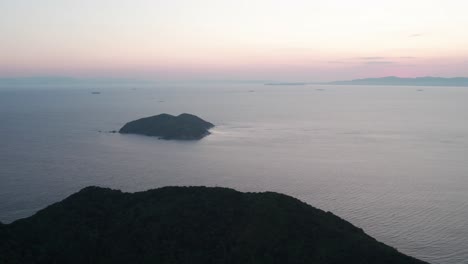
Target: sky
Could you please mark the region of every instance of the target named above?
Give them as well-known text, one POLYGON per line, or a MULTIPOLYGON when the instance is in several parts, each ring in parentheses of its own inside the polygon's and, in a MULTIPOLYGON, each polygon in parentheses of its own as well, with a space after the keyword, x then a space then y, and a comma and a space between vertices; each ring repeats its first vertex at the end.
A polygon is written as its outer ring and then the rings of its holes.
POLYGON ((323 81, 386 76, 414 77, 419 76, 468 76, 468 0, 247 0, 68 0, 0 0, 0 77, 45 76, 110 77, 141 78, 159 80, 254 80, 323 81))

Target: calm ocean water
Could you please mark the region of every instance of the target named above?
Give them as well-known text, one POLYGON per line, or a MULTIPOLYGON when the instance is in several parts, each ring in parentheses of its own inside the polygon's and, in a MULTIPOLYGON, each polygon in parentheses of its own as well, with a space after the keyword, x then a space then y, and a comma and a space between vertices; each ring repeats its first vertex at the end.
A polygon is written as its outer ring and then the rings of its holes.
POLYGON ((467 264, 468 258, 468 88, 438 87, 278 86, 240 84, 210 84, 206 85, 167 85, 125 86, 0 88, 0 221, 8 222, 31 215, 38 210, 71 194, 88 185, 106 186, 127 191, 138 191, 170 185, 192 185, 225 186, 244 191, 275 191, 289 194, 324 210, 330 211, 360 227, 377 239, 405 253, 432 263, 467 264), (147 137, 98 132, 118 129, 127 121, 164 112, 174 114, 193 113, 217 125, 209 136, 198 142, 163 141, 147 137), (92 95, 91 91, 101 91, 100 95, 92 95))

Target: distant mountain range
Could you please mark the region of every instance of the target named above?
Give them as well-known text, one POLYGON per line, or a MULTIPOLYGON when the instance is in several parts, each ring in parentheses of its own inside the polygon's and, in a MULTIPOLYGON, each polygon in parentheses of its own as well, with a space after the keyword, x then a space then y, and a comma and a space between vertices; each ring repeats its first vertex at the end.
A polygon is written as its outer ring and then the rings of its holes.
MULTIPOLYGON (((445 86, 468 87, 468 77, 455 77, 451 78, 435 77, 402 78, 394 76, 387 76, 389 77, 373 78, 367 78, 341 81, 323 82, 282 82, 254 80, 240 80, 236 81, 230 80, 219 80, 215 82, 248 83, 264 83, 265 85, 296 86, 317 84, 326 85, 374 85, 397 86, 445 86)), ((13 86, 46 85, 75 85, 98 84, 129 84, 142 83, 149 84, 157 82, 155 81, 126 78, 78 78, 57 76, 47 77, 38 77, 0 78, 0 86, 13 86)), ((196 83, 205 82, 209 83, 214 81, 191 81, 196 83)))
POLYGON ((455 86, 459 87, 464 86, 468 86, 468 78, 464 77, 445 78, 439 77, 427 77, 407 78, 403 78, 392 76, 387 77, 377 78, 371 78, 359 79, 343 81, 338 81, 323 83, 321 84, 336 85, 377 85, 400 86, 455 86))

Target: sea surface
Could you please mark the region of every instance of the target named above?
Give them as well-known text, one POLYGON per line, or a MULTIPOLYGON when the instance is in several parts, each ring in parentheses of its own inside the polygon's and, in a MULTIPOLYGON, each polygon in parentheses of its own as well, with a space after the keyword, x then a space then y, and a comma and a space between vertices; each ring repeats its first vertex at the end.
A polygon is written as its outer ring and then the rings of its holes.
POLYGON ((442 87, 304 86, 269 86, 261 84, 235 84, 229 83, 187 84, 162 84, 0 87, 0 221, 7 223, 27 216, 89 185, 105 186, 133 192, 171 185, 192 185, 223 186, 251 192, 274 191, 294 196, 314 206, 333 213, 349 221, 377 239, 407 254, 435 264, 468 264, 468 88, 442 87), (117 130, 128 121, 161 113, 179 114, 184 112, 195 114, 215 124, 212 134, 198 142, 165 141, 143 136, 113 134, 106 131, 117 130))

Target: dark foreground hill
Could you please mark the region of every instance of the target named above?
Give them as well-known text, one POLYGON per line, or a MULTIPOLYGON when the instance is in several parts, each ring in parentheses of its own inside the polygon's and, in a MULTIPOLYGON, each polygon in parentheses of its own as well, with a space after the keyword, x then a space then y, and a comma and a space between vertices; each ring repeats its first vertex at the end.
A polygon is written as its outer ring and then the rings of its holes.
POLYGON ((296 199, 277 193, 243 193, 224 188, 188 187, 169 187, 131 194, 115 190, 93 187, 88 187, 60 202, 43 209, 33 216, 7 225, 0 225, 0 263, 174 263, 317 263, 350 264, 425 263, 410 257, 406 256, 368 236, 360 229, 332 214, 312 207, 296 199))
POLYGON ((122 134, 137 134, 158 137, 162 139, 196 140, 200 139, 209 134, 208 129, 212 128, 214 125, 194 115, 184 113, 178 116, 174 116, 167 114, 163 114, 139 119, 125 124, 118 132, 122 134))

